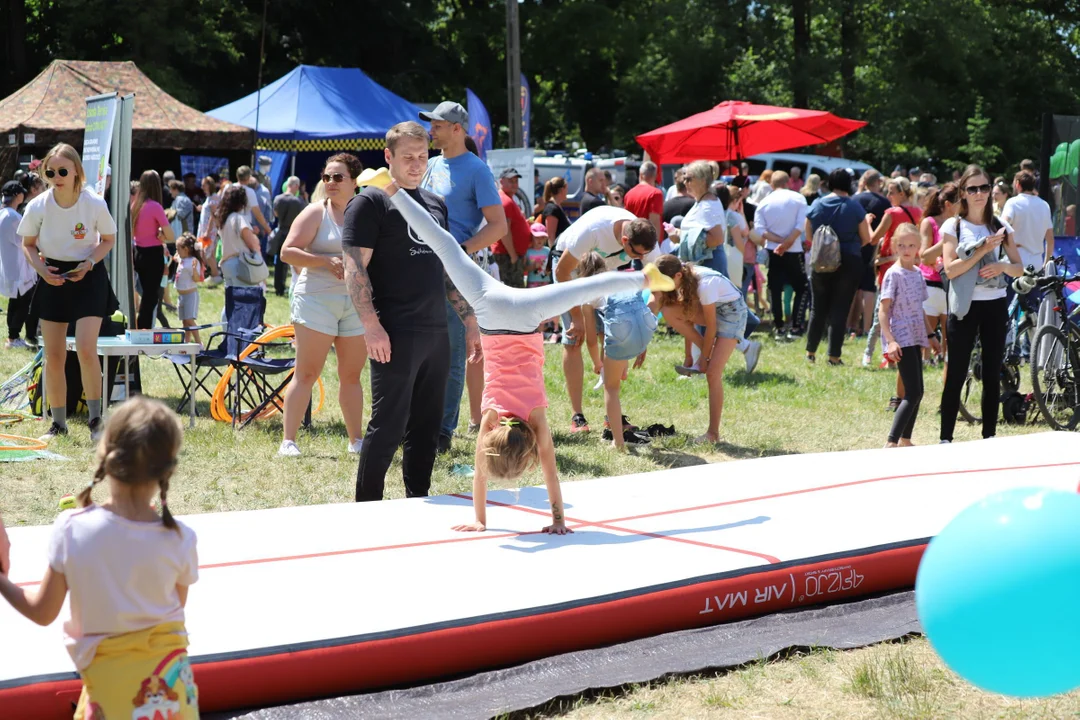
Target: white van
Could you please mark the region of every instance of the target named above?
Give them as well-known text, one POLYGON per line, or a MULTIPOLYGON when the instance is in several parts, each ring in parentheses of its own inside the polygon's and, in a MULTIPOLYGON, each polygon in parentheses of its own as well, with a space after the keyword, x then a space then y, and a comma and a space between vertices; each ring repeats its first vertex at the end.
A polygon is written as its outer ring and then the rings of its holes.
POLYGON ((622 185, 628 189, 638 184, 638 175, 641 163, 638 159, 629 157, 599 158, 592 159, 592 166, 604 171, 610 172, 612 176, 612 185, 622 185))
MULTIPOLYGON (((533 165, 539 176, 539 180, 542 185, 554 176, 562 176, 567 182, 568 187, 567 200, 563 206, 564 211, 571 220, 575 219, 579 214, 580 203, 585 191, 585 175, 592 163, 584 159, 558 155, 551 157, 537 155, 533 160, 533 165)), ((539 203, 543 198, 536 198, 539 203)))
POLYGON ((856 183, 863 173, 874 168, 869 164, 858 161, 842 158, 792 153, 770 153, 754 156, 745 160, 749 167, 749 172, 752 177, 758 176, 767 169, 784 171, 790 173, 792 167, 799 167, 803 181, 811 174, 816 174, 825 182, 833 170, 844 168, 849 168, 854 171, 856 183))

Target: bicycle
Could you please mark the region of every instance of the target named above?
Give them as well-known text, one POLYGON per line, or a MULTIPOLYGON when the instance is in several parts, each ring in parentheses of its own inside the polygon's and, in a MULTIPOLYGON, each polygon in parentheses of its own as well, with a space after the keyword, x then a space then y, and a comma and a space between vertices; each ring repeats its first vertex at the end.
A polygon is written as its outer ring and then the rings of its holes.
MULTIPOLYGON (((1075 320, 1080 313, 1080 306, 1069 312, 1065 294, 1066 285, 1077 280, 1077 276, 1068 277, 1056 274, 1037 277, 1027 274, 1014 282, 1014 289, 1025 294, 1035 289, 1045 290, 1053 300, 1053 312, 1057 313, 1057 322, 1045 323, 1037 329, 1031 351, 1031 374, 1035 399, 1046 422, 1055 430, 1074 430, 1080 420, 1080 380, 1077 375, 1080 364, 1080 329, 1075 320)), ((1053 258, 1047 265, 1064 266, 1064 258, 1053 258)))
MULTIPOLYGON (((1020 338, 1035 327, 1030 312, 1020 319, 1021 306, 1018 293, 1011 303, 1006 321, 1008 329, 1005 354, 1000 372, 1000 400, 1004 422, 1011 424, 1024 424, 1027 420, 1027 413, 1030 406, 1031 398, 1020 393, 1021 375, 1021 360, 1020 338)), ((960 400, 959 412, 965 421, 974 424, 981 423, 982 375, 981 338, 976 337, 960 400)))

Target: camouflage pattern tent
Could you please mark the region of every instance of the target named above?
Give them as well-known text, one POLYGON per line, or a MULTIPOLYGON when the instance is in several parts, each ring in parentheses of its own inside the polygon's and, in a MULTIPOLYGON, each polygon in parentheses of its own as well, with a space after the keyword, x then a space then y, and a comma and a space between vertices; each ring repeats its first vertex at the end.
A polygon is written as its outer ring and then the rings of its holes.
POLYGON ((55 60, 33 80, 10 96, 0 101, 0 177, 6 176, 4 165, 15 163, 15 152, 48 148, 58 142, 67 142, 81 150, 85 118, 85 98, 112 91, 135 94, 132 143, 134 149, 242 150, 251 148, 253 139, 251 129, 210 117, 176 100, 151 81, 133 62, 102 62, 55 60), (28 142, 26 134, 34 138, 28 142))

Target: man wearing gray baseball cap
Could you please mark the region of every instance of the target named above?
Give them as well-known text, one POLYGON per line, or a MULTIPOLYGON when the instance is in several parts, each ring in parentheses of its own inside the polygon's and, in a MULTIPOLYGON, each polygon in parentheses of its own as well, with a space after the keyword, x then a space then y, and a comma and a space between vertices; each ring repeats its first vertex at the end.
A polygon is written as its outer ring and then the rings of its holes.
MULTIPOLYGON (((470 256, 487 249, 507 234, 507 225, 497 185, 491 170, 480 158, 468 151, 465 144, 469 119, 467 111, 458 103, 444 100, 431 112, 419 112, 420 119, 430 122, 430 133, 434 148, 441 151, 440 155, 430 159, 420 187, 442 197, 448 209, 450 232, 470 256)), ((450 369, 439 441, 439 452, 448 452, 459 419, 459 410, 466 380, 466 359, 468 354, 465 328, 456 311, 447 303, 447 316, 450 341, 450 369)), ((469 367, 468 378, 471 398, 475 396, 476 402, 472 411, 471 424, 479 425, 480 413, 479 402, 483 386, 483 365, 478 363, 469 367)))

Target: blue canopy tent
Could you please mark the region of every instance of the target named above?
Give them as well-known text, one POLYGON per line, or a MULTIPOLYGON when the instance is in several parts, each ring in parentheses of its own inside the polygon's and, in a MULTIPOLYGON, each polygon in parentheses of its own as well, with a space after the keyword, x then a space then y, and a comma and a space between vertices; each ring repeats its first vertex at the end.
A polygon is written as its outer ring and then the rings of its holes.
POLYGON ((402 121, 413 120, 427 126, 418 116, 420 108, 379 85, 358 68, 334 68, 300 65, 283 77, 252 94, 205 114, 256 130, 256 147, 274 160, 270 175, 273 188, 278 193, 286 173, 286 163, 277 160, 287 158, 292 173, 306 180, 311 190, 327 156, 335 152, 349 151, 358 155, 366 166, 382 166, 385 134, 390 127, 402 121))

